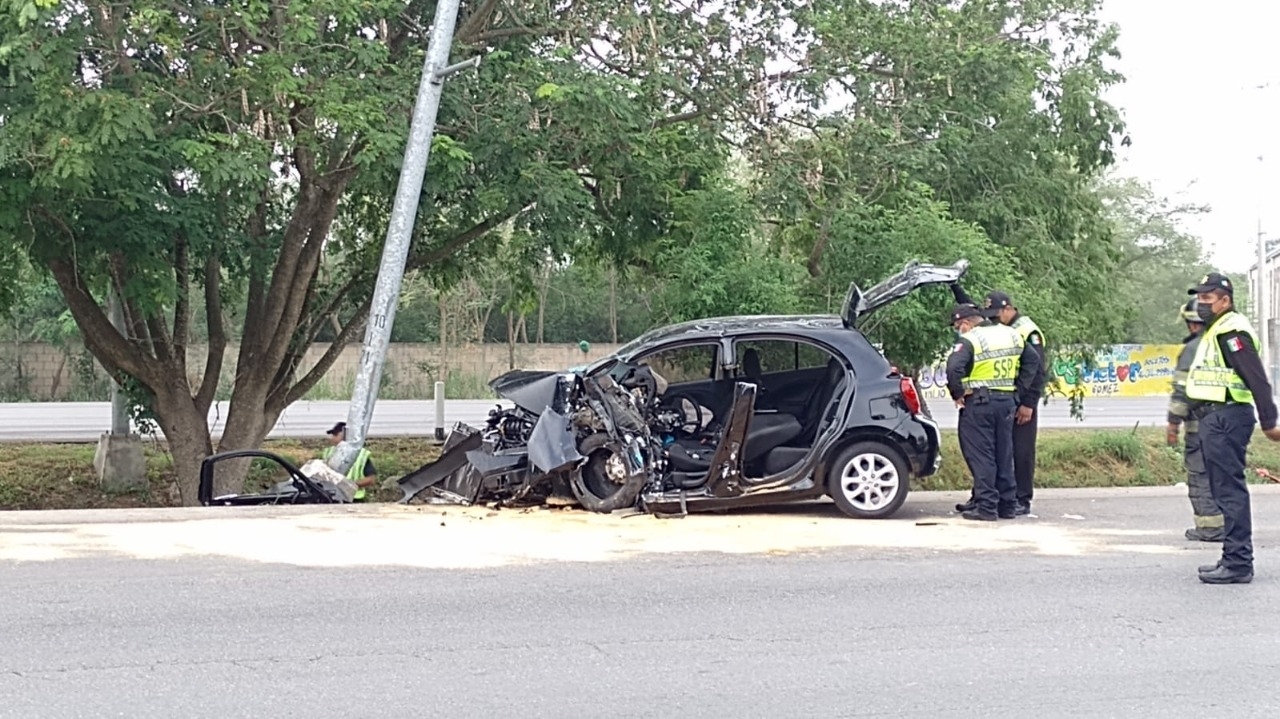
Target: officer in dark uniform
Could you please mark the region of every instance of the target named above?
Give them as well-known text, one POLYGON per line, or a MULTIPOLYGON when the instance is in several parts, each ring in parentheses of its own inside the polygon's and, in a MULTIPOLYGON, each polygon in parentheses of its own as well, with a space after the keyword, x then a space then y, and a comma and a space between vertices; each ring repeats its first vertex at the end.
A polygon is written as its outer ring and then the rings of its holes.
MULTIPOLYGON (((1034 492, 1034 479, 1036 464, 1036 449, 1038 430, 1038 408, 1047 372, 1047 363, 1043 332, 1033 320, 1018 311, 1008 294, 994 290, 986 295, 985 310, 988 318, 995 320, 1018 331, 1025 343, 1034 349, 1039 361, 1037 374, 1027 394, 1020 394, 1013 435, 1014 467, 1017 489, 1018 506, 1015 512, 1020 515, 1029 514, 1034 492)), ((950 287, 959 304, 974 304, 958 282, 950 287)), ((957 505, 957 511, 966 511, 973 508, 973 498, 968 503, 957 505)))
POLYGON ((1214 499, 1206 470, 1197 421, 1189 417, 1189 406, 1186 395, 1186 381, 1205 324, 1196 311, 1197 300, 1193 298, 1182 308, 1180 316, 1189 331, 1175 365, 1171 395, 1167 413, 1167 442, 1170 447, 1177 447, 1180 428, 1185 427, 1184 464, 1187 475, 1188 493, 1194 516, 1194 527, 1185 531, 1188 541, 1221 542, 1223 538, 1223 516, 1214 499))
POLYGON ((1206 325, 1188 372, 1186 388, 1190 417, 1198 421, 1200 437, 1211 489, 1224 518, 1224 536, 1222 557, 1215 565, 1200 566, 1199 577, 1202 582, 1214 584, 1249 583, 1253 577, 1253 554, 1250 498, 1245 474, 1247 446, 1258 423, 1269 440, 1280 441, 1277 414, 1271 387, 1257 350, 1258 344, 1254 331, 1247 319, 1234 309, 1234 288, 1228 277, 1212 272, 1188 292, 1197 298, 1197 313, 1206 325))
POLYGON ((974 506, 961 514, 966 520, 987 521, 1017 516, 1017 497, 1013 463, 1013 430, 1019 395, 1030 396, 1040 359, 1016 330, 987 320, 981 310, 970 304, 960 304, 953 308, 950 318, 960 337, 946 363, 947 387, 959 411, 959 438, 962 452, 974 478, 974 506))

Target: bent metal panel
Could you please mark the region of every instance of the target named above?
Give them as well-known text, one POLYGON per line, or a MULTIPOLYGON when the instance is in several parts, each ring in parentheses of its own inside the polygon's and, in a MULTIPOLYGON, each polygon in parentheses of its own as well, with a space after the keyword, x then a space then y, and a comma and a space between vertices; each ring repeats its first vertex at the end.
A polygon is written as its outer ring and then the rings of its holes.
MULTIPOLYGON (((1082 387, 1086 396, 1142 397, 1167 395, 1171 389, 1173 370, 1182 345, 1172 344, 1153 344, 1149 345, 1115 345, 1096 352, 1091 368, 1067 358, 1051 359, 1052 381, 1046 381, 1046 396, 1069 396, 1075 387, 1082 387)), ((941 360, 923 371, 916 380, 920 390, 929 399, 946 398, 945 362, 941 360)))

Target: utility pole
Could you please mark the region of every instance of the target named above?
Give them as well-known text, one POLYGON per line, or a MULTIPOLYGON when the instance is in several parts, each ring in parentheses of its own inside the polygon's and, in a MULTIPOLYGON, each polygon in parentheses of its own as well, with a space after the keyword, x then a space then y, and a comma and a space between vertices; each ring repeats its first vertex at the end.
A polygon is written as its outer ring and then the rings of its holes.
MULTIPOLYGON (((109 491, 128 491, 146 487, 146 476, 145 457, 140 437, 131 433, 127 399, 120 385, 112 378, 110 392, 112 415, 110 432, 102 435, 94 458, 94 464, 102 487, 109 491)), ((111 323, 122 336, 127 336, 125 326, 122 301, 113 286, 108 297, 108 313, 111 323)))
POLYGON ((1261 217, 1257 222, 1257 233, 1256 237, 1257 247, 1257 294, 1256 301, 1259 330, 1260 355, 1264 366, 1268 368, 1268 373, 1272 374, 1270 360, 1272 354, 1270 350, 1269 313, 1269 297, 1267 275, 1265 242, 1262 230, 1261 217))
MULTIPOLYGON (((121 387, 113 378, 111 382, 110 392, 112 417, 111 430, 111 436, 128 436, 130 432, 130 423, 126 398, 121 387)), ((112 325, 124 335, 124 320, 122 303, 117 293, 113 290, 109 295, 108 304, 109 317, 112 325)))
POLYGON ((440 0, 437 5, 417 94, 408 140, 386 237, 348 417, 346 437, 336 448, 328 463, 332 469, 345 474, 353 464, 366 438, 378 392, 398 303, 444 82, 447 77, 461 70, 479 66, 479 56, 453 65, 448 64, 459 8, 460 0, 440 0))

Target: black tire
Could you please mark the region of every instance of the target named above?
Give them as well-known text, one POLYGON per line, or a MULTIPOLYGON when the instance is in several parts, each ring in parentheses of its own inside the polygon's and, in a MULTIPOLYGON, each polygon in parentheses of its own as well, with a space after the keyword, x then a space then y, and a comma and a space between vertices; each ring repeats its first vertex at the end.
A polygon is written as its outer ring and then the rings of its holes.
POLYGON ((827 467, 827 492, 841 511, 850 517, 862 519, 882 519, 891 517, 901 508, 909 493, 910 481, 909 468, 899 452, 889 444, 877 441, 859 441, 842 450, 827 467), (893 481, 892 493, 886 484, 893 481))
POLYGON ((608 513, 621 509, 634 506, 647 477, 642 473, 620 484, 609 478, 606 472, 606 464, 614 453, 608 445, 608 437, 603 434, 595 434, 583 441, 578 452, 588 459, 580 469, 571 473, 569 477, 570 489, 583 508, 597 513, 608 513))

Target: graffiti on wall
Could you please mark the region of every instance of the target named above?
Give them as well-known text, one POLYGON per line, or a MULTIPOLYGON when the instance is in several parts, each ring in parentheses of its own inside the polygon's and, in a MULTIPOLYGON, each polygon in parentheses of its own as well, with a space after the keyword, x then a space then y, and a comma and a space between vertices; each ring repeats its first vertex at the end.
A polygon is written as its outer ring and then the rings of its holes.
MULTIPOLYGON (((1173 372, 1181 345, 1115 345, 1096 353, 1092 367, 1062 359, 1053 362, 1053 380, 1046 388, 1046 396, 1068 397, 1076 387, 1082 388, 1084 396, 1117 396, 1130 397, 1166 395, 1170 392, 1173 372)), ((945 359, 922 371, 918 380, 918 385, 923 394, 930 399, 946 397, 945 359)))

